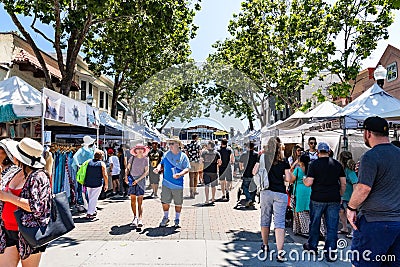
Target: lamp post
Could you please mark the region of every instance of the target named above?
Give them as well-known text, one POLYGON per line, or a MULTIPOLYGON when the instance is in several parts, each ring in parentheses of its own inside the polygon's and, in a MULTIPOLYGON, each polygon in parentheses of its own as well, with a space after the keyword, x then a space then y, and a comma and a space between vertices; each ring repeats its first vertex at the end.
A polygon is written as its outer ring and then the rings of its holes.
POLYGON ((374 77, 378 85, 383 89, 384 81, 386 78, 387 74, 387 70, 381 65, 380 65, 375 69, 374 73, 374 77))

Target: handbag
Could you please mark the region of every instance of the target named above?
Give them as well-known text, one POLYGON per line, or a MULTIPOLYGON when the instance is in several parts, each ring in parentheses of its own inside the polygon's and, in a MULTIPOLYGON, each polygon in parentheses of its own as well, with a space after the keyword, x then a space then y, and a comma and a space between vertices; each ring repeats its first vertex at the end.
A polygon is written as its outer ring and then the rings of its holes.
POLYGON ((264 154, 262 154, 260 158, 260 166, 257 173, 253 176, 253 180, 255 184, 260 191, 268 189, 269 185, 268 172, 266 168, 266 158, 264 154))
POLYGON ((28 227, 23 225, 21 219, 23 211, 19 209, 14 212, 18 225, 19 231, 27 242, 32 248, 37 248, 47 244, 56 239, 60 237, 74 229, 75 227, 70 210, 67 196, 65 191, 57 194, 53 195, 51 202, 51 213, 49 222, 46 226, 28 227))
POLYGON ((83 185, 84 185, 84 180, 85 182, 86 175, 88 164, 90 160, 88 160, 84 162, 80 167, 76 175, 76 178, 77 182, 83 185))

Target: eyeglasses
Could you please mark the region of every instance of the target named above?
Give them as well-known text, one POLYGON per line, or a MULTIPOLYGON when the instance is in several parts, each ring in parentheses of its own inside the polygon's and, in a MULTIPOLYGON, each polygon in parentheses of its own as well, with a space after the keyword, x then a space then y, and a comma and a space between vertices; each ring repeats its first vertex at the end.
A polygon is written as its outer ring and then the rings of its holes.
POLYGON ((310 145, 316 145, 316 142, 309 142, 310 145))
POLYGON ((167 144, 171 146, 176 144, 173 142, 171 143, 169 143, 167 144))

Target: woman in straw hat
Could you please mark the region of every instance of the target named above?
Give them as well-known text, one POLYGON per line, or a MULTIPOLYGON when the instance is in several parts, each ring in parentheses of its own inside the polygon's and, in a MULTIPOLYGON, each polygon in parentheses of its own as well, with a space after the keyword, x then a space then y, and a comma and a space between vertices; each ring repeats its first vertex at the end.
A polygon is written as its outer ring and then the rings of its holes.
POLYGON ((149 159, 147 156, 149 149, 148 147, 142 144, 138 144, 129 151, 133 155, 129 160, 127 168, 127 175, 125 179, 129 186, 128 193, 130 195, 131 203, 131 208, 134 215, 134 218, 131 224, 132 227, 143 227, 142 217, 143 211, 142 206, 143 198, 145 190, 145 179, 149 172, 149 159), (137 211, 136 208, 136 202, 137 204, 137 211))
POLYGON ((43 146, 35 140, 28 138, 24 138, 20 142, 10 141, 5 142, 6 147, 14 158, 14 162, 21 170, 18 174, 12 177, 5 175, 1 181, 5 186, 0 192, 0 211, 2 220, 0 220, 0 266, 17 266, 20 260, 22 261, 22 266, 39 266, 41 257, 41 253, 45 251, 47 245, 34 249, 29 245, 19 232, 14 212, 18 209, 22 209, 22 221, 25 225, 34 227, 47 225, 50 218, 51 191, 49 177, 43 169, 46 162, 42 156, 43 146))

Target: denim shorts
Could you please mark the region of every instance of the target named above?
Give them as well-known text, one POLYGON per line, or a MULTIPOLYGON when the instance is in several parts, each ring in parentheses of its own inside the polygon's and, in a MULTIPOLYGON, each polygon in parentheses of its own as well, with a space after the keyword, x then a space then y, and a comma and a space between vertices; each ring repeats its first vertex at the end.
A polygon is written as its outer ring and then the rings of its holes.
POLYGON ((353 252, 358 251, 358 257, 354 257, 351 261, 353 265, 357 267, 359 266, 399 266, 400 256, 400 222, 385 221, 371 222, 367 222, 365 216, 361 216, 357 218, 356 225, 358 229, 354 230, 351 249, 353 252), (384 265, 382 260, 384 257, 389 260, 384 265), (396 261, 390 261, 388 257, 394 258, 396 261), (367 256, 363 256, 364 253, 367 256))
POLYGON ((144 188, 142 187, 138 184, 137 184, 133 186, 129 186, 128 190, 128 194, 131 195, 139 196, 143 196, 145 192, 144 188))
POLYGON ((262 190, 260 193, 260 198, 261 220, 261 227, 270 227, 271 223, 272 215, 274 215, 274 222, 275 228, 285 229, 285 221, 286 209, 288 202, 287 194, 276 192, 269 190, 262 190))

